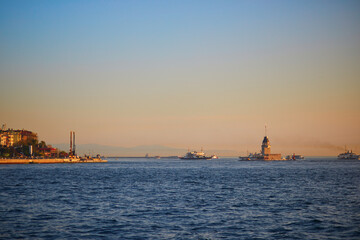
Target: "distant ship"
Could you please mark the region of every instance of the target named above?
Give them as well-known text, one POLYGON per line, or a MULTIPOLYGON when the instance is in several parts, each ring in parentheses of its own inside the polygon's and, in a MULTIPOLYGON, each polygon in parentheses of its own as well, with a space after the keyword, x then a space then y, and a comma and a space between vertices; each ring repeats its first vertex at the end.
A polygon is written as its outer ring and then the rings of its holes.
POLYGON ((203 151, 199 152, 195 151, 190 151, 192 152, 189 151, 185 156, 181 157, 179 157, 180 159, 187 160, 208 160, 213 158, 213 156, 207 157, 209 156, 205 156, 205 153, 203 151))
POLYGON ((358 155, 352 152, 352 150, 350 151, 345 148, 345 152, 338 155, 338 159, 351 160, 359 160, 360 155, 358 155))
POLYGON ((150 158, 153 159, 153 158, 157 159, 161 159, 161 157, 159 156, 152 156, 152 157, 148 155, 150 154, 146 153, 145 158, 150 159, 150 158))
POLYGON ((302 155, 298 155, 292 154, 294 155, 290 155, 286 156, 286 160, 300 160, 305 159, 302 155))

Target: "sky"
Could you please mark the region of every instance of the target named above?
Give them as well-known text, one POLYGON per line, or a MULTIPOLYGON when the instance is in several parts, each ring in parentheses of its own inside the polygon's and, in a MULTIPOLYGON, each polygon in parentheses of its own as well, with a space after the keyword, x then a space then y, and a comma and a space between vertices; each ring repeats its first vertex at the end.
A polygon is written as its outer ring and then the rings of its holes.
POLYGON ((233 1, 176 1, 8 1, 2 0, 0 6, 0 123, 15 129, 27 129, 38 133, 40 139, 53 144, 68 143, 69 131, 76 131, 78 144, 96 144, 127 147, 143 145, 161 145, 177 148, 231 150, 233 155, 243 154, 247 151, 259 151, 266 123, 273 153, 295 153, 306 155, 337 155, 347 146, 360 153, 360 2, 347 0, 233 1))

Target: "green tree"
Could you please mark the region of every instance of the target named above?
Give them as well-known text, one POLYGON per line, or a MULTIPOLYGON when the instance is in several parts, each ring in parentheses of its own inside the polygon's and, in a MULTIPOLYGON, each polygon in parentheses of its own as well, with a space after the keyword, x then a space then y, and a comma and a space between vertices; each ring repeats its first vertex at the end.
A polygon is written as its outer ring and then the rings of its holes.
POLYGON ((39 148, 46 148, 47 146, 45 142, 43 141, 42 141, 38 144, 39 146, 39 148))

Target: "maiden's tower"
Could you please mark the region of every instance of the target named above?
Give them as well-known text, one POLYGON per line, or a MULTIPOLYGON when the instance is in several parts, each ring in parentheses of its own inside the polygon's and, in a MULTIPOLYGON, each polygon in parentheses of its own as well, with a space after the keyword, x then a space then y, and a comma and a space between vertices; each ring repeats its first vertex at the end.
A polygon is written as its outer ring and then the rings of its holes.
POLYGON ((280 156, 282 155, 280 154, 271 154, 271 147, 269 139, 266 133, 266 125, 265 128, 265 134, 264 138, 262 142, 261 148, 261 152, 259 153, 250 153, 248 156, 244 157, 240 157, 241 160, 286 160, 280 156))
POLYGON ((268 136, 265 135, 261 146, 261 153, 263 160, 283 160, 281 156, 281 154, 271 154, 271 147, 270 142, 268 136))

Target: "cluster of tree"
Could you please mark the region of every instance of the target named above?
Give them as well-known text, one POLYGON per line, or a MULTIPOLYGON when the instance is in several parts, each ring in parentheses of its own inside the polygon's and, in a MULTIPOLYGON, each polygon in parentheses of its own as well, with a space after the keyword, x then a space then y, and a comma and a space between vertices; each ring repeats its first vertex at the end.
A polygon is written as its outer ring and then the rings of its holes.
MULTIPOLYGON (((48 146, 44 141, 40 141, 40 142, 36 139, 29 139, 25 141, 21 141, 9 147, 5 146, 1 146, 0 149, 0 157, 5 158, 12 158, 37 157, 44 157, 44 151, 40 150, 43 149, 48 148, 48 146)), ((62 151, 63 152, 59 152, 59 155, 65 156, 67 154, 66 153, 62 151)))

